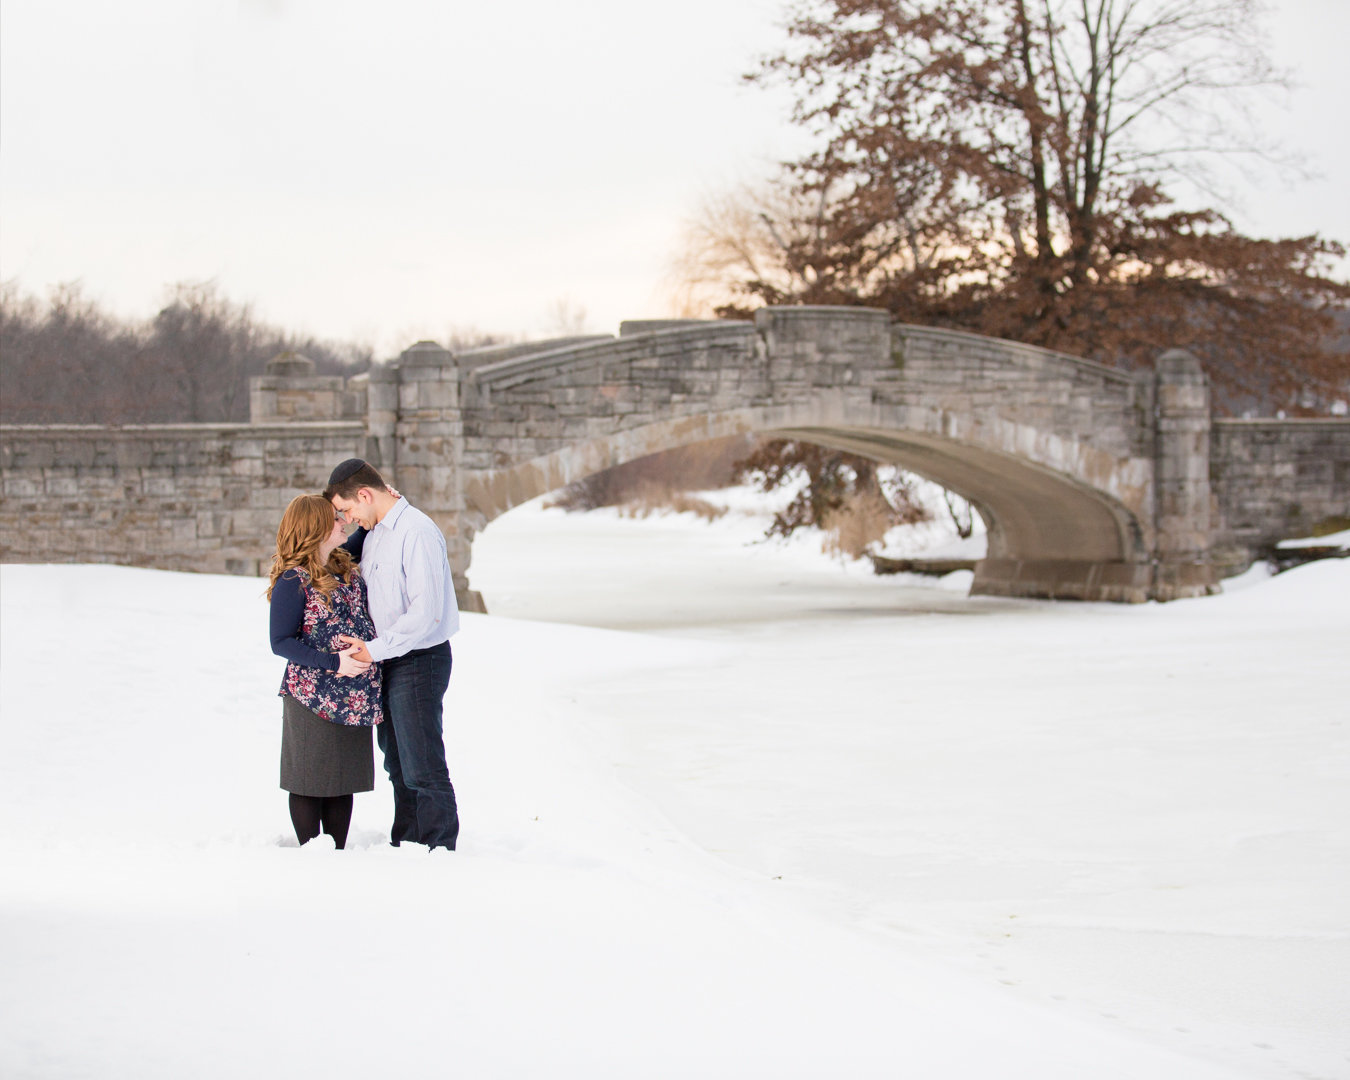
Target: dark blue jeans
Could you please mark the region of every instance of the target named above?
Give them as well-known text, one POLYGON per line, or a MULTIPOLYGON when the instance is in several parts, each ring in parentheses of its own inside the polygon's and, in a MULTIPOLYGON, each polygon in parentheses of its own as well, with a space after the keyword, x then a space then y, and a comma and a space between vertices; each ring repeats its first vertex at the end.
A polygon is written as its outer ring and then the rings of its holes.
POLYGON ((452 655, 448 641, 433 647, 383 661, 382 705, 385 719, 377 728, 378 742, 383 753, 385 768, 393 787, 396 805, 390 841, 397 846, 405 840, 454 850, 460 827, 454 790, 448 775, 443 738, 443 702, 452 669, 452 655))

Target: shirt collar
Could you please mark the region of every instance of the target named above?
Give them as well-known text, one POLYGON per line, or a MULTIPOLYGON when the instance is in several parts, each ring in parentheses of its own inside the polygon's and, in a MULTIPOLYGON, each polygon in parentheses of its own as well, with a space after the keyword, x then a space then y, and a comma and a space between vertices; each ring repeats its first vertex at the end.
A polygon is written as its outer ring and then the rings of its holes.
POLYGON ((406 498, 401 498, 396 501, 394 505, 376 526, 377 528, 382 526, 392 530, 408 505, 406 498))

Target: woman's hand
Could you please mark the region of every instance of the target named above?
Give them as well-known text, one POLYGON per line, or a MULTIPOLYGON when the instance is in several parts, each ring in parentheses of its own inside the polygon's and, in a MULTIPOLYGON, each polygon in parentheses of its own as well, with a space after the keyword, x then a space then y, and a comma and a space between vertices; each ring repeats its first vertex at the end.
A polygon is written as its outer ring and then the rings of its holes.
POLYGON ((354 651, 353 654, 357 659, 368 663, 373 661, 367 650, 366 646, 366 642, 359 638, 344 634, 338 634, 338 640, 345 646, 351 647, 354 651))
POLYGON ((371 665, 370 660, 359 660, 355 654, 364 648, 363 644, 357 644, 339 652, 340 663, 337 675, 344 677, 353 677, 364 673, 371 665))

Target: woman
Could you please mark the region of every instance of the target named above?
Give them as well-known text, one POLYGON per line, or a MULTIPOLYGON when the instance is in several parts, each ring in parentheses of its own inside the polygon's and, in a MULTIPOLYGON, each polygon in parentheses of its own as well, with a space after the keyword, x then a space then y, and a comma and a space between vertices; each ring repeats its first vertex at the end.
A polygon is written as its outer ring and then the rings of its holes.
POLYGON ((301 495, 292 500, 280 521, 268 592, 272 651, 288 660, 280 691, 284 703, 280 786, 288 791, 291 816, 297 838, 302 845, 323 831, 333 838, 337 850, 345 847, 355 792, 374 789, 371 728, 382 720, 379 665, 355 659, 355 647, 342 648, 339 634, 370 641, 375 632, 368 613, 365 585, 349 554, 340 547, 346 537, 332 505, 320 495, 301 495))

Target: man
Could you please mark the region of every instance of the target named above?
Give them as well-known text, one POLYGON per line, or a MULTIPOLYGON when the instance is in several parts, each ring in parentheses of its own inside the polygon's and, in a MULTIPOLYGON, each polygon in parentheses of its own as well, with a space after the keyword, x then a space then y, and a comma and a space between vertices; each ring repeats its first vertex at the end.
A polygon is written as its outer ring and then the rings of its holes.
POLYGON ((451 850, 456 848, 459 825, 455 793, 448 775, 443 738, 443 702, 453 665, 449 638, 457 631, 459 619, 444 537, 433 521, 387 486, 376 469, 361 459, 347 459, 333 470, 325 494, 344 521, 360 526, 344 547, 360 562, 376 636, 370 642, 347 641, 361 646, 353 656, 382 662, 384 721, 376 727, 378 740, 396 800, 391 845, 409 841, 451 850))

